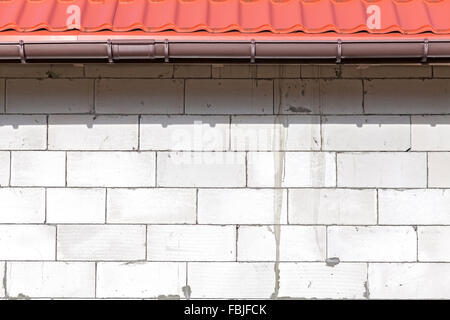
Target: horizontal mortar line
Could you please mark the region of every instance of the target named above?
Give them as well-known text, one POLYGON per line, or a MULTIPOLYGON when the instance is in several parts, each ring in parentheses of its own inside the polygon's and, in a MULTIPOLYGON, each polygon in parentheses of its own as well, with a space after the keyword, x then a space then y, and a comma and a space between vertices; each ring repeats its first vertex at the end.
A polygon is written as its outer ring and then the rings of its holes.
POLYGON ((238 222, 234 223, 198 223, 200 224, 192 223, 173 223, 169 222, 165 223, 131 222, 97 223, 93 222, 85 223, 57 223, 59 222, 51 223, 20 223, 22 222, 12 223, 9 222, 5 223, 0 222, 0 226, 17 226, 15 225, 24 226, 104 226, 108 225, 115 226, 185 226, 205 226, 233 227, 237 226, 250 227, 260 227, 280 225, 280 226, 317 227, 394 227, 450 227, 450 222, 447 224, 413 224, 415 223, 407 224, 334 224, 310 224, 293 223, 288 224, 280 223, 281 224, 265 223, 258 224, 252 223, 242 223, 238 222))
POLYGON ((138 150, 136 145, 136 149, 105 149, 101 150, 97 149, 83 149, 85 150, 77 149, 0 149, 0 151, 9 152, 40 152, 44 151, 51 152, 67 152, 80 153, 84 152, 89 153, 124 152, 133 153, 142 153, 155 152, 166 153, 170 152, 185 153, 242 153, 246 152, 261 153, 327 153, 335 153, 339 154, 344 153, 407 153, 411 154, 431 152, 436 153, 448 153, 450 150, 412 150, 408 151, 402 150, 335 150, 337 149, 329 150, 310 150, 306 149, 290 150, 247 150, 243 149, 235 150, 191 150, 179 149, 175 150, 167 149, 142 149, 138 150))
MULTIPOLYGON (((312 116, 317 117, 373 117, 402 117, 415 116, 419 117, 424 116, 450 116, 450 113, 361 113, 284 113, 260 113, 256 114, 248 113, 184 113, 180 112, 172 113, 132 112, 126 113, 96 112, 94 113, 90 112, 80 112, 76 113, 62 112, 35 112, 31 113, 17 112, 11 112, 1 113, 2 116, 46 116, 44 115, 52 116, 67 116, 71 115, 73 116, 78 115, 89 116, 87 115, 96 116, 135 116, 139 115, 144 116, 156 116, 169 118, 172 116, 189 117, 187 116, 210 117, 228 116, 237 117, 272 117, 276 116, 295 117, 308 117, 312 116)), ((125 110, 128 107, 124 107, 125 110)))
POLYGON ((161 189, 166 190, 183 190, 185 189, 190 190, 194 189, 205 190, 245 190, 315 190, 319 191, 324 190, 335 190, 337 191, 342 190, 353 191, 351 190, 360 191, 374 191, 378 190, 387 191, 411 191, 415 190, 419 191, 434 190, 448 191, 450 188, 442 187, 431 187, 427 188, 413 187, 403 188, 357 187, 276 187, 278 188, 270 187, 176 187, 156 186, 134 187, 116 187, 102 186, 98 187, 86 186, 17 186, 0 186, 0 189, 89 189, 96 190, 100 189, 117 190, 156 190, 161 189))
POLYGON ((430 187, 426 188, 422 187, 343 187, 339 186, 337 187, 333 186, 329 187, 277 187, 258 187, 230 186, 226 187, 220 186, 213 186, 209 187, 199 186, 129 186, 93 186, 89 185, 81 186, 77 185, 71 186, 34 186, 13 185, 9 186, 0 186, 0 189, 35 189, 39 188, 56 189, 102 189, 106 188, 111 189, 146 189, 150 190, 157 189, 184 189, 188 190, 192 189, 207 190, 285 190, 289 189, 294 190, 357 190, 361 191, 366 190, 398 191, 411 191, 416 190, 420 191, 431 190, 439 190, 444 191, 450 189, 445 187, 430 187))
MULTIPOLYGON (((190 264, 194 263, 211 264, 217 263, 226 264, 276 264, 276 260, 269 261, 269 260, 254 261, 246 260, 248 261, 225 260, 177 260, 179 261, 171 260, 121 260, 117 259, 113 260, 105 260, 97 259, 87 260, 85 259, 81 260, 77 259, 57 260, 19 260, 16 259, 12 260, 0 260, 1 262, 10 263, 33 263, 40 262, 44 263, 47 262, 56 263, 75 263, 79 264, 84 263, 88 264, 101 263, 120 263, 124 265, 143 264, 155 264, 159 263, 180 264, 188 263, 190 264)), ((414 260, 408 261, 376 261, 360 260, 356 261, 344 260, 346 261, 341 260, 337 265, 342 264, 375 264, 373 263, 382 264, 396 264, 400 263, 417 264, 450 264, 450 261, 418 261, 414 260)), ((299 260, 297 261, 279 261, 280 263, 287 264, 307 264, 326 265, 326 260, 320 261, 303 261, 299 260)))

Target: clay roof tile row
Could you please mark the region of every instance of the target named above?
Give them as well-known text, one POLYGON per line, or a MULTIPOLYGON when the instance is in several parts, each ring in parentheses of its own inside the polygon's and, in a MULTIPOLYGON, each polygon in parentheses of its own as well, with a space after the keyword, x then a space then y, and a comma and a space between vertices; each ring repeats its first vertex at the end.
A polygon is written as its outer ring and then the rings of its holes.
POLYGON ((22 32, 29 32, 38 30, 63 31, 76 29, 86 33, 104 30, 120 32, 138 30, 155 33, 170 30, 181 33, 190 33, 201 30, 211 33, 221 33, 231 31, 237 31, 241 33, 251 33, 267 31, 278 34, 285 34, 299 32, 310 34, 333 32, 344 34, 351 34, 363 31, 368 33, 383 34, 394 32, 402 34, 418 34, 424 32, 431 32, 435 34, 450 34, 450 0, 335 0, 0 0, 0 31, 12 30, 22 32))

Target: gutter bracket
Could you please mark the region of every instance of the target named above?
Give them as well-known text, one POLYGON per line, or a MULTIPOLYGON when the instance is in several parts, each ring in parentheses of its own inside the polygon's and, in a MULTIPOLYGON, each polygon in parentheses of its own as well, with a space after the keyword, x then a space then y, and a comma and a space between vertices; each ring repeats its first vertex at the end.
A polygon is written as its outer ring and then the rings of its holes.
POLYGON ((20 59, 21 63, 25 64, 26 62, 26 58, 24 45, 24 41, 22 40, 20 40, 19 43, 19 51, 20 59))
POLYGON ((423 56, 421 61, 422 63, 426 63, 428 58, 429 50, 429 43, 428 39, 424 39, 424 49, 423 56))
POLYGON ((155 41, 153 40, 151 40, 148 45, 149 46, 148 55, 149 59, 154 59, 155 57, 155 41))
POLYGON ((114 63, 113 58, 112 43, 110 39, 108 39, 107 42, 107 47, 108 61, 109 63, 113 63, 113 61, 114 63))
POLYGON ((340 64, 342 60, 342 41, 343 40, 339 39, 337 41, 337 50, 336 59, 336 63, 340 64))
POLYGON ((254 39, 251 40, 250 49, 250 61, 251 63, 255 63, 256 53, 256 44, 254 39))
POLYGON ((164 53, 165 57, 164 60, 166 63, 169 62, 169 43, 168 39, 165 39, 164 44, 164 53))

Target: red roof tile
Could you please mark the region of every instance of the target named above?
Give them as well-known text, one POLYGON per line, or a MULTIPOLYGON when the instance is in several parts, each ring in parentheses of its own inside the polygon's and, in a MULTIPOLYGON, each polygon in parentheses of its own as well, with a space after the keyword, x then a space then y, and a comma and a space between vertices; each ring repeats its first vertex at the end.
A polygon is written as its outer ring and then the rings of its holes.
POLYGON ((14 30, 21 32, 28 32, 42 29, 50 31, 64 31, 75 29, 85 32, 105 30, 119 32, 138 30, 155 33, 172 30, 178 33, 192 32, 201 30, 211 33, 221 33, 231 31, 243 33, 252 33, 266 31, 281 34, 300 32, 311 34, 323 33, 331 31, 342 34, 351 34, 363 31, 373 34, 385 34, 391 32, 397 32, 401 34, 415 34, 426 32, 443 35, 450 34, 450 0, 297 0, 0 0, 0 31, 14 30))

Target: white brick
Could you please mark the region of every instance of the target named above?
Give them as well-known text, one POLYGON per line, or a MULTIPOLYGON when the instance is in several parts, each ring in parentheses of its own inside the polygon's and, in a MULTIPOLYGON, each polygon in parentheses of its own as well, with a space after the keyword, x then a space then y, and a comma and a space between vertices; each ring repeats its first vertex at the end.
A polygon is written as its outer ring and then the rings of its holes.
POLYGON ((319 93, 320 109, 321 113, 326 114, 358 114, 362 113, 363 97, 363 90, 362 81, 356 80, 339 80, 321 80, 319 85, 320 89, 319 93))
POLYGON ((196 189, 171 189, 108 189, 107 214, 107 219, 108 223, 124 223, 179 224, 195 223, 196 219, 196 189))
POLYGON ((320 116, 237 116, 232 118, 231 133, 231 150, 238 150, 271 151, 274 150, 320 150, 320 116))
POLYGON ((95 108, 97 113, 142 114, 170 114, 183 112, 183 80, 161 79, 103 79, 96 82, 96 104, 95 108))
POLYGON ((0 223, 43 223, 45 220, 45 189, 25 188, 0 188, 0 223))
POLYGON ((247 263, 225 262, 218 263, 190 263, 188 267, 188 283, 192 291, 191 298, 198 299, 212 298, 221 299, 227 298, 230 299, 269 299, 274 291, 275 282, 274 263, 247 263))
POLYGON ((348 224, 353 225, 368 225, 377 223, 377 199, 375 190, 327 189, 289 189, 289 222, 293 224, 327 224, 344 225, 348 224))
POLYGON ((365 89, 366 93, 364 102, 365 112, 369 113, 386 114, 421 114, 450 113, 450 105, 448 102, 450 98, 450 82, 446 80, 440 80, 434 79, 430 80, 408 79, 404 80, 379 80, 365 81, 365 89))
POLYGON ((285 190, 253 189, 212 189, 204 190, 200 189, 198 195, 198 222, 206 224, 287 224, 287 196, 285 190))
POLYGON ((403 188, 426 187, 427 166, 425 153, 394 153, 387 152, 383 153, 340 153, 337 157, 338 187, 372 187, 403 188))
POLYGON ((340 72, 340 70, 341 66, 337 64, 324 64, 320 63, 322 64, 305 64, 301 65, 301 77, 304 78, 337 78, 340 72))
POLYGON ((42 63, 30 64, 2 63, 2 67, 0 70, 0 78, 58 78, 79 77, 83 77, 84 65, 80 64, 61 63, 53 64, 42 63))
POLYGON ((0 150, 44 150, 47 146, 47 127, 46 125, 47 121, 45 116, 25 115, 15 116, 17 115, 5 115, 0 117, 0 150))
POLYGON ((332 187, 336 186, 336 177, 335 154, 322 152, 289 152, 285 153, 279 152, 248 152, 248 186, 255 187, 332 187))
POLYGON ((125 225, 121 226, 113 225, 86 225, 82 226, 72 225, 62 225, 58 226, 57 255, 58 260, 141 260, 145 259, 145 244, 146 230, 145 226, 131 225, 125 225))
POLYGON ((182 297, 183 293, 183 288, 186 284, 186 263, 161 263, 157 262, 137 263, 117 263, 107 262, 105 263, 98 263, 97 272, 97 297, 102 298, 154 298, 163 297, 175 298, 182 297))
POLYGON ((418 261, 427 261, 450 262, 450 244, 448 240, 450 239, 450 227, 448 226, 425 227, 419 226, 418 229, 418 261))
POLYGON ((300 70, 301 66, 292 64, 281 65, 271 64, 261 64, 256 66, 257 78, 300 78, 300 70))
POLYGON ((428 183, 429 187, 450 187, 450 169, 449 165, 450 157, 450 153, 444 152, 446 153, 428 153, 428 171, 429 169, 428 178, 428 183))
POLYGON ((305 114, 312 113, 316 114, 320 113, 320 103, 318 99, 320 94, 318 82, 314 80, 302 80, 296 79, 290 80, 276 80, 274 84, 275 90, 275 100, 274 110, 276 114, 281 113, 288 113, 305 114))
POLYGON ((194 150, 198 151, 209 150, 224 151, 228 149, 229 145, 229 124, 230 120, 228 116, 169 116, 142 116, 140 126, 140 146, 141 150, 194 150))
MULTIPOLYGON (((0 276, 2 279, 6 279, 5 266, 6 265, 5 262, 0 262, 0 276)), ((5 285, 5 281, 4 280, 0 282, 0 298, 2 298, 6 296, 6 292, 5 291, 6 289, 4 285, 5 285)))
POLYGON ((367 273, 367 268, 365 264, 349 263, 341 263, 332 267, 328 266, 323 263, 280 263, 279 267, 280 271, 280 286, 278 296, 280 298, 320 299, 362 299, 367 297, 366 287, 367 273))
POLYGON ((450 264, 436 263, 375 263, 369 265, 369 281, 370 297, 374 299, 450 299, 450 264))
POLYGON ((272 226, 240 226, 238 230, 238 261, 276 261, 277 245, 279 250, 279 261, 324 261, 326 248, 326 228, 323 226, 318 227, 304 226, 281 226, 279 232, 279 243, 277 243, 277 235, 276 227, 272 226))
POLYGON ((55 250, 56 228, 53 226, 35 225, 0 225, 0 260, 55 260, 55 250))
POLYGON ((5 186, 9 185, 10 175, 10 152, 1 152, 0 150, 0 186, 5 186))
POLYGON ((168 187, 241 187, 245 186, 245 153, 227 152, 159 152, 157 158, 157 185, 168 187))
POLYGON ((202 64, 197 63, 193 64, 190 64, 186 65, 180 64, 175 64, 173 68, 174 68, 174 78, 211 78, 211 65, 209 64, 202 64))
POLYGON ((149 226, 147 234, 147 260, 160 261, 235 261, 236 257, 236 227, 232 226, 172 226, 149 226))
POLYGON ((43 151, 18 151, 16 152, 12 152, 11 175, 11 186, 65 186, 65 152, 43 151))
POLYGON ((226 78, 230 79, 237 78, 255 78, 256 74, 256 66, 248 64, 225 64, 227 65, 219 64, 212 64, 212 78, 226 78))
POLYGON ((410 120, 409 116, 328 116, 323 118, 322 123, 323 144, 322 149, 325 150, 348 151, 405 151, 411 147, 410 134, 410 120))
POLYGON ((173 65, 165 63, 154 64, 154 63, 149 64, 137 63, 115 64, 92 64, 90 63, 85 65, 85 69, 86 77, 113 78, 171 78, 173 75, 173 65))
POLYGON ((420 151, 450 151, 450 143, 446 137, 448 137, 450 133, 450 116, 412 116, 412 149, 420 151))
POLYGON ((432 75, 432 71, 431 66, 427 65, 407 65, 403 64, 393 65, 392 64, 386 65, 375 64, 371 65, 352 65, 341 65, 341 74, 343 78, 369 78, 373 79, 380 78, 430 78, 432 75))
POLYGON ((42 113, 90 113, 93 109, 93 92, 94 84, 92 80, 84 79, 8 79, 6 82, 6 107, 7 113, 31 113, 35 114, 42 113))
POLYGON ((95 263, 82 263, 76 262, 72 263, 60 262, 9 262, 7 268, 7 285, 8 295, 11 297, 48 298, 90 298, 95 296, 95 263))
POLYGON ((186 92, 185 101, 186 113, 195 114, 273 114, 273 88, 271 80, 259 80, 241 79, 237 80, 231 79, 220 80, 210 79, 194 79, 190 80, 186 80, 186 92))
POLYGON ((135 150, 138 146, 138 116, 103 116, 81 115, 56 115, 49 117, 49 149, 58 150, 135 150))
POLYGON ((275 113, 291 114, 308 113, 312 113, 317 114, 321 112, 325 114, 345 114, 362 113, 362 107, 363 95, 362 82, 358 80, 315 80, 279 80, 275 82, 276 93, 275 100, 275 113))
POLYGON ((105 199, 106 193, 105 189, 96 189, 92 188, 88 189, 78 188, 74 189, 70 188, 49 188, 47 191, 47 223, 57 223, 61 224, 68 223, 105 223, 105 199))
POLYGON ((450 190, 426 189, 419 190, 379 190, 379 224, 410 225, 443 224, 450 224, 450 190))
POLYGON ((345 227, 341 226, 328 227, 328 257, 337 257, 342 261, 416 261, 417 244, 416 233, 413 227, 397 227, 385 226, 357 227, 349 226, 345 227))
POLYGON ((138 153, 136 152, 69 152, 67 155, 67 182, 68 186, 107 187, 130 187, 151 186, 155 186, 155 153, 151 152, 138 153))

